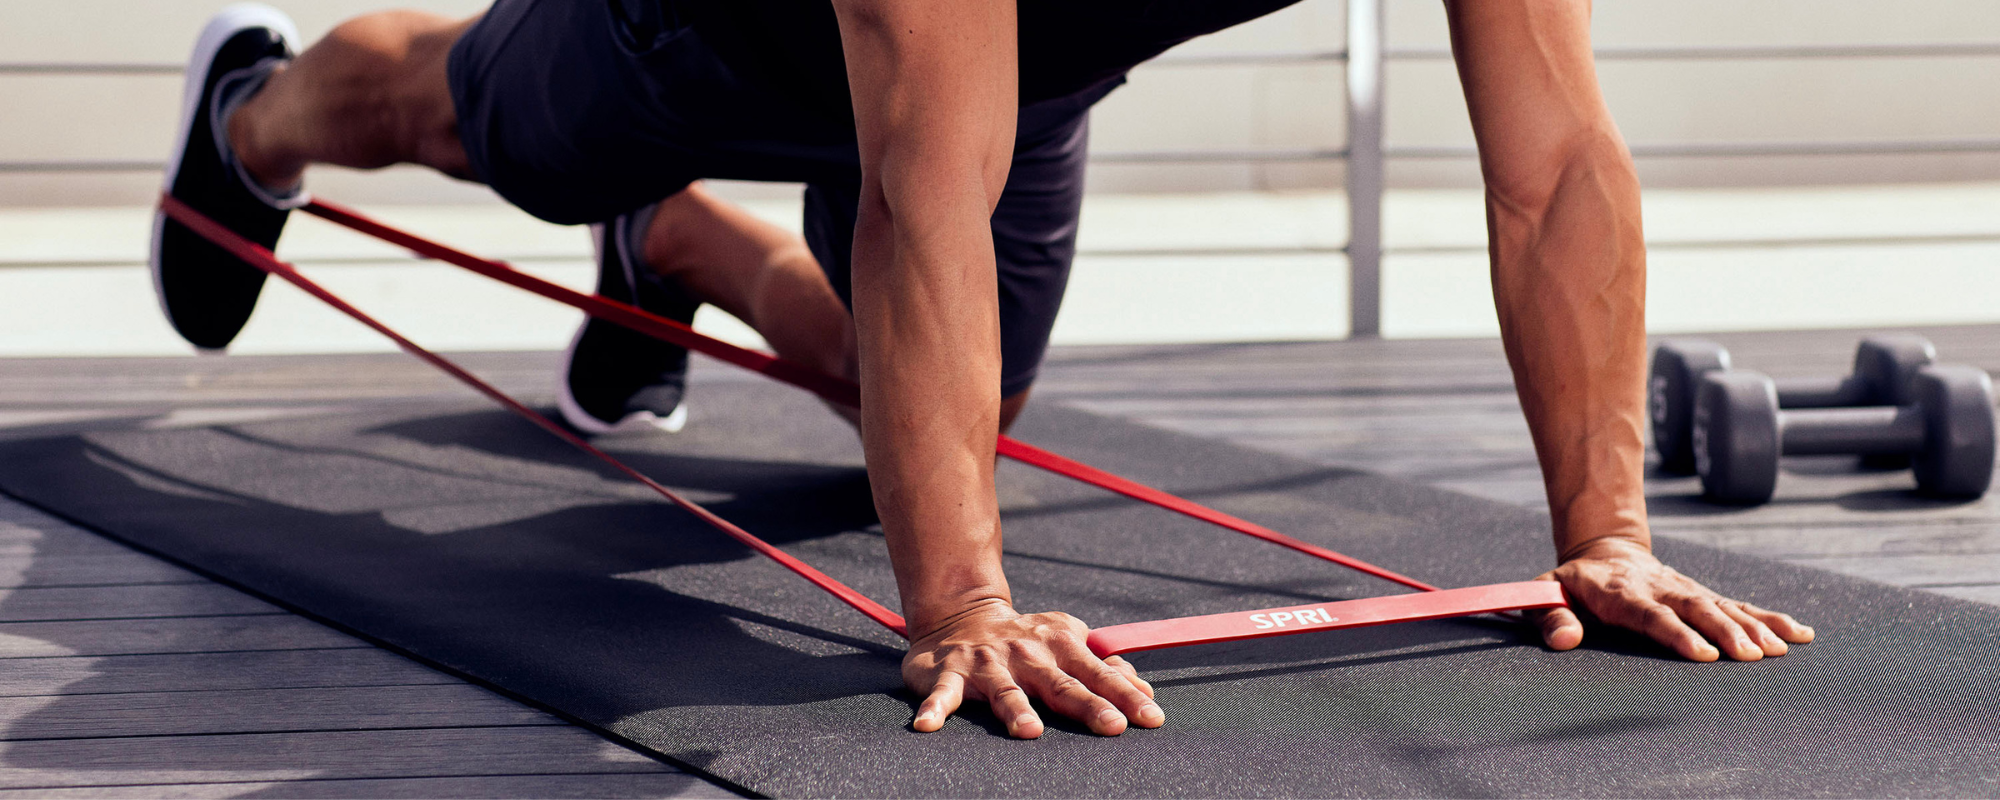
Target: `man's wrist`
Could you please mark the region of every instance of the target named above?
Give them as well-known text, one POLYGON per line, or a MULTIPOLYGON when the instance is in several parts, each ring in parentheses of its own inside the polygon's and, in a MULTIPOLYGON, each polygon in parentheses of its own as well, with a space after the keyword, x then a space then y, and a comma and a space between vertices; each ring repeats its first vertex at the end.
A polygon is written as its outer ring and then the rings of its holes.
POLYGON ((1558 553, 1558 565, 1581 559, 1597 559, 1651 555, 1650 536, 1645 534, 1615 533, 1601 535, 1568 544, 1558 553))
POLYGON ((1636 552, 1651 553, 1651 538, 1646 511, 1646 503, 1640 480, 1634 480, 1631 488, 1622 490, 1612 487, 1594 486, 1565 503, 1551 502, 1558 565, 1581 558, 1636 552))
POLYGON ((965 619, 991 613, 1012 612, 1011 599, 1002 587, 997 591, 988 590, 957 593, 952 597, 904 603, 907 629, 912 642, 922 640, 965 619))

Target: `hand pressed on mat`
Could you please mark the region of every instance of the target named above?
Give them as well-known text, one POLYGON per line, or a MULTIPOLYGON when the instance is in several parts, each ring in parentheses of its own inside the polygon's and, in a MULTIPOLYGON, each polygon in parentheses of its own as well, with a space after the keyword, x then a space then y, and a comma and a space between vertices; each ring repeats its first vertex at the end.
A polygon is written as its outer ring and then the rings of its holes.
MULTIPOLYGON (((1754 661, 1788 652, 1788 644, 1806 644, 1814 639, 1814 631, 1788 615, 1726 598, 1660 562, 1644 544, 1614 538, 1596 541, 1539 579, 1561 581, 1573 605, 1597 620, 1645 634, 1690 660, 1712 663, 1725 654, 1737 661, 1754 661)), ((1555 650, 1571 650, 1583 642, 1584 624, 1571 607, 1530 613, 1530 619, 1538 622, 1545 642, 1555 650)))
POLYGON ((1029 701, 1038 699, 1056 712, 1087 724, 1093 732, 1111 737, 1122 733, 1129 723, 1153 729, 1164 723, 1164 713, 1153 700, 1153 688, 1120 656, 1099 660, 1084 643, 1089 630, 1084 623, 1064 613, 1020 614, 1004 603, 990 602, 955 616, 928 632, 913 631, 913 642, 902 664, 905 683, 924 698, 912 725, 918 732, 936 732, 965 700, 986 701, 1014 738, 1037 739, 1046 728, 1029 701))

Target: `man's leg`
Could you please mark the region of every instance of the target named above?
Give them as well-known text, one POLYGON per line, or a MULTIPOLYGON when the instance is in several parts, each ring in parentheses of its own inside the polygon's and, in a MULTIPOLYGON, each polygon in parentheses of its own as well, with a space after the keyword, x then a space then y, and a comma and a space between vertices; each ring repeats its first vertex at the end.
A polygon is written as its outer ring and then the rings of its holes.
MULTIPOLYGON (((695 185, 661 203, 643 240, 643 260, 657 272, 750 325, 783 357, 840 377, 856 378, 858 361, 852 318, 805 239, 763 220, 695 185)), ((1024 388, 1003 399, 1002 426, 1010 426, 1025 404, 1028 392, 1024 388)))
MULTIPOLYGON (((1108 84, 1065 98, 1022 108, 1009 180, 992 217, 1002 338, 1001 430, 1009 429, 1026 404, 1044 356, 1073 262, 1083 193, 1088 137, 1088 108, 1109 90, 1108 84)), ((851 375, 856 358, 845 300, 859 188, 859 175, 849 179, 809 184, 805 198, 805 243, 825 277, 816 281, 801 267, 794 267, 792 281, 827 288, 788 295, 792 299, 835 310, 843 321, 844 358, 851 375)), ((688 225, 688 236, 699 236, 701 231, 727 229, 702 217, 688 225)), ((770 326, 792 325, 793 317, 782 313, 765 315, 770 326)), ((739 286, 736 296, 749 299, 739 286)), ((711 287, 710 291, 730 291, 725 287, 711 287)))
MULTIPOLYGON (((453 43, 478 20, 454 20, 420 12, 396 11, 369 15, 345 22, 277 73, 229 119, 229 138, 246 170, 260 183, 273 188, 296 187, 307 165, 323 163, 366 169, 413 162, 468 180, 474 177, 458 133, 458 120, 446 69, 453 43)), ((662 201, 645 236, 642 261, 697 296, 752 324, 782 356, 839 376, 855 377, 852 321, 802 240, 694 186, 662 201)))
POLYGON ((262 89, 242 105, 228 121, 228 136, 246 170, 265 187, 283 188, 297 185, 307 165, 319 163, 366 169, 405 163, 421 164, 459 178, 473 179, 458 132, 456 113, 447 78, 447 60, 453 44, 478 19, 456 20, 416 11, 393 11, 367 15, 345 22, 272 76, 262 89))
MULTIPOLYGON (((280 70, 228 119, 228 137, 245 169, 262 185, 280 190, 297 185, 307 165, 321 163, 367 169, 402 163, 420 164, 460 178, 474 179, 460 135, 446 67, 453 44, 479 19, 455 20, 411 10, 371 14, 345 22, 280 70)), ((666 277, 753 326, 780 355, 834 375, 855 378, 857 361, 851 317, 804 240, 710 194, 696 185, 663 201, 644 237, 644 262, 666 277)), ((1026 402, 1025 387, 1003 399, 1003 424, 1010 424, 1026 402)))
POLYGON ((645 264, 757 330, 780 356, 837 376, 855 378, 856 360, 852 319, 827 280, 803 239, 719 198, 697 183, 661 203, 643 240, 645 264))
MULTIPOLYGON (((305 166, 313 161, 371 168, 401 162, 426 163, 461 177, 471 172, 458 138, 446 67, 447 55, 469 23, 405 12, 378 14, 348 22, 298 57, 296 27, 281 11, 254 4, 239 4, 216 14, 198 36, 186 78, 183 113, 175 150, 168 163, 166 190, 178 200, 262 246, 275 247, 291 211, 308 200, 298 186, 305 166)), ((231 343, 253 312, 266 275, 162 214, 156 214, 150 264, 162 308, 177 331, 197 348, 220 349, 231 343)))

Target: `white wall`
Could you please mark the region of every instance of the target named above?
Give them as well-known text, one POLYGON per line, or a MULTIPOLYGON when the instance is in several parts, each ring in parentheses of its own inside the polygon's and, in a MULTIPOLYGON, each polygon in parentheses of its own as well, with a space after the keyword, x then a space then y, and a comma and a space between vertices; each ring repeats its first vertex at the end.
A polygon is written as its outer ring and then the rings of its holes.
MULTIPOLYGON (((1609 102, 1628 139, 1635 144, 1702 141, 1902 139, 1965 136, 2000 137, 2000 57, 1835 60, 1603 62, 1599 73, 1609 102)), ((1135 72, 1132 84, 1105 103, 1096 119, 1099 149, 1339 147, 1344 74, 1337 63, 1307 66, 1190 68, 1150 66, 1135 72)), ((2000 3, 1981 0, 1599 0, 1592 30, 1598 46, 1655 46, 1974 43, 2000 42, 2000 3)), ((2000 178, 2000 154, 1746 159, 1660 159, 1640 163, 1648 186, 1703 186, 1933 182, 2000 178)), ((1387 67, 1388 146, 1470 145, 1471 136, 1455 74, 1449 61, 1402 61, 1387 67)), ((1312 166, 1197 167, 1101 166, 1097 189, 1281 188, 1337 184, 1340 168, 1337 164, 1312 166)), ((1182 52, 1280 51, 1337 47, 1344 41, 1344 2, 1307 0, 1288 11, 1183 47, 1182 52)), ((1391 48, 1442 48, 1448 44, 1442 4, 1436 0, 1386 0, 1391 48)), ((1474 185, 1477 172, 1469 162, 1393 162, 1388 173, 1393 187, 1474 185)))
MULTIPOLYGON (((1631 142, 2000 136, 2000 58, 1907 58, 1833 61, 1606 62, 1599 70, 1614 110, 1631 142)), ((1146 66, 1102 107, 1095 122, 1099 151, 1331 147, 1341 143, 1342 70, 1337 63, 1282 66, 1146 66)), ((2000 42, 2000 3, 1979 0, 1603 0, 1596 9, 1595 32, 1600 45, 2000 42)), ((179 78, 0 75, 0 162, 51 159, 160 159, 169 141, 179 78)), ((203 0, 0 0, 0 61, 179 61, 204 18, 219 3, 203 0)), ((1986 180, 2000 178, 2000 155, 1932 155, 1817 158, 1659 159, 1641 163, 1649 186, 1690 186, 1986 180)), ((1098 191, 1201 191, 1335 186, 1341 177, 1338 164, 1099 166, 1091 184, 1098 191)), ((1388 125, 1390 145, 1466 144, 1470 140, 1455 79, 1447 62, 1401 62, 1389 67, 1388 125)), ((1188 45, 1186 52, 1289 51, 1338 47, 1344 38, 1341 0, 1306 0, 1267 19, 1188 45)), ((145 175, 0 175, 0 205, 130 204, 146 202, 157 180, 145 175)), ((361 180, 331 172, 313 177, 320 191, 359 202, 468 202, 488 199, 485 191, 409 171, 361 180)), ((1434 0, 1389 0, 1392 46, 1443 46, 1442 5, 1434 0)), ((379 7, 368 0, 271 0, 295 15, 310 39, 345 17, 379 7)), ((1391 164, 1391 183, 1401 186, 1464 186, 1477 178, 1470 163, 1404 162, 1391 164)), ((475 13, 485 4, 471 0, 405 0, 400 4, 453 15, 475 13)))

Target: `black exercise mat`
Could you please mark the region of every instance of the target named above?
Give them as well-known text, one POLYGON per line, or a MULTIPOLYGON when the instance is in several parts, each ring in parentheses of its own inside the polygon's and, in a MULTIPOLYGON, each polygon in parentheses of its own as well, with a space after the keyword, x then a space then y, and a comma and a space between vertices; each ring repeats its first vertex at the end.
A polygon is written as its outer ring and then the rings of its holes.
MULTIPOLYGON (((1038 742, 1008 741, 991 718, 955 719, 940 735, 909 732, 913 699, 899 689, 899 640, 791 575, 505 413, 470 404, 384 407, 370 413, 175 430, 121 430, 0 444, 0 485, 16 496, 609 730, 684 764, 760 793, 809 796, 2000 796, 2000 610, 1663 540, 1668 560, 1729 594, 1794 613, 1818 628, 1822 641, 1765 663, 1693 665, 1632 639, 1596 634, 1585 651, 1553 654, 1499 621, 1441 621, 1140 654, 1133 659, 1158 686, 1169 726, 1106 740, 1060 725, 1038 742)), ((1531 578, 1550 560, 1544 515, 1383 477, 1322 467, 1044 405, 1024 419, 1022 438, 1436 584, 1469 585, 1531 578)), ((1010 463, 1001 472, 1011 576, 1024 609, 1060 608, 1101 624, 1385 594, 1394 588, 1278 548, 1010 463)), ((851 433, 803 394, 762 383, 701 385, 686 434, 615 448, 634 465, 892 606, 895 593, 851 433)))

